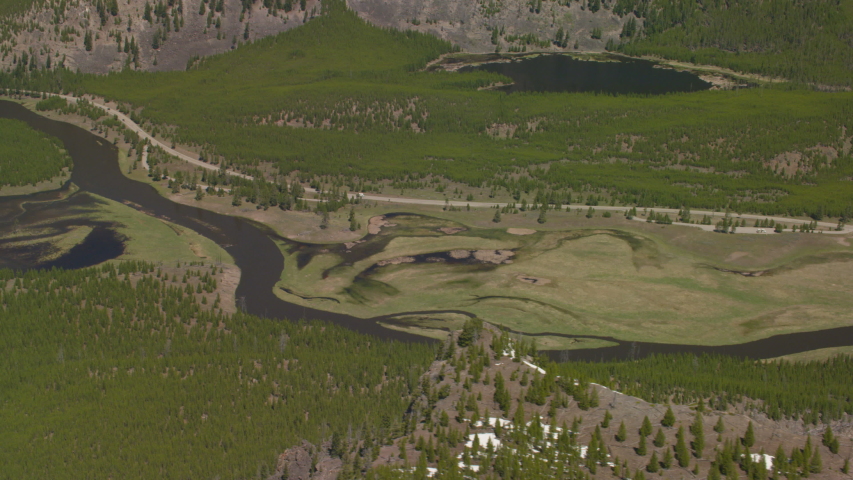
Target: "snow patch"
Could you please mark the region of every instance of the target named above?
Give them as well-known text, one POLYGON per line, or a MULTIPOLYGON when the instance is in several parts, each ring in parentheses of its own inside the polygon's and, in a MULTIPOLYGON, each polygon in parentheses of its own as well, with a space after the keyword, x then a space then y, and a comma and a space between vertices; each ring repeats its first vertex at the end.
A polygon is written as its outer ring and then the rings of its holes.
POLYGON ((493 433, 477 433, 475 434, 471 434, 467 437, 470 438, 466 441, 466 445, 469 449, 473 447, 474 439, 477 437, 480 448, 485 448, 490 441, 496 450, 501 444, 500 439, 493 433))
POLYGON ((773 465, 774 457, 766 454, 754 453, 750 455, 753 462, 757 463, 762 460, 762 456, 766 467, 768 471, 772 469, 773 465))
POLYGON ((539 373, 543 375, 546 374, 546 371, 540 367, 532 363, 525 360, 524 359, 523 363, 531 368, 535 370, 539 373))

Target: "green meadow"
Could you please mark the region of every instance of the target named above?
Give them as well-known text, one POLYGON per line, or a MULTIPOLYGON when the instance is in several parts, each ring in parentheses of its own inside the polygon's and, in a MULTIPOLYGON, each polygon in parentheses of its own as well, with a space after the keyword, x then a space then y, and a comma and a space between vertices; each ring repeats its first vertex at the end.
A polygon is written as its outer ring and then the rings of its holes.
MULTIPOLYGON (((505 226, 472 221, 472 212, 435 217, 416 215, 394 216, 378 235, 366 238, 363 243, 309 248, 281 244, 287 260, 276 294, 284 300, 317 308, 348 313, 363 318, 392 315, 390 325, 426 334, 429 329, 449 329, 461 320, 450 314, 430 311, 459 310, 520 332, 610 336, 627 340, 711 345, 740 343, 782 333, 845 326, 851 304, 843 293, 853 287, 848 271, 853 254, 849 247, 816 234, 804 244, 801 233, 746 239, 676 226, 660 227, 619 220, 600 219, 584 229, 572 214, 552 213, 547 227, 529 235, 511 235, 505 226), (719 251, 707 251, 700 245, 677 247, 674 236, 690 236, 693 242, 711 241, 719 244, 719 251), (493 263, 488 258, 495 250, 513 252, 506 260, 493 263), (446 255, 466 251, 465 262, 453 262, 446 255), (745 276, 720 269, 763 273, 758 277, 745 276), (441 228, 462 229, 447 235, 441 228), (765 255, 766 249, 777 249, 777 255, 765 255)), ((588 342, 569 345, 555 336, 540 342, 543 346, 588 347, 588 342)))

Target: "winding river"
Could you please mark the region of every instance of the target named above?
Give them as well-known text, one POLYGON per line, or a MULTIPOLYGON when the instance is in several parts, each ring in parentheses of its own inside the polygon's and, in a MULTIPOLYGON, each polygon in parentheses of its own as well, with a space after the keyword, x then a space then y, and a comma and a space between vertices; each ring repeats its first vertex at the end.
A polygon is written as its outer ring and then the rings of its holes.
MULTIPOLYGON (((177 204, 159 195, 153 187, 127 178, 121 173, 117 160, 116 148, 101 138, 77 126, 44 118, 13 102, 0 101, 0 117, 19 120, 62 141, 75 163, 70 180, 82 190, 116 201, 136 206, 148 213, 193 230, 223 246, 234 259, 243 274, 235 294, 247 312, 259 316, 282 319, 315 319, 327 321, 364 333, 384 338, 405 341, 431 341, 422 337, 382 327, 378 322, 392 322, 391 318, 362 319, 285 302, 274 295, 273 290, 283 269, 284 258, 273 240, 274 233, 242 218, 223 215, 198 208, 177 204)), ((744 344, 723 346, 705 346, 662 344, 624 341, 607 337, 580 336, 561 334, 540 334, 544 335, 607 340, 617 345, 596 349, 581 349, 547 353, 556 360, 581 360, 598 361, 619 358, 640 358, 655 353, 717 353, 754 358, 769 358, 821 348, 853 345, 853 326, 827 330, 780 335, 744 344)), ((87 238, 78 253, 80 257, 101 253, 112 259, 116 255, 115 240, 96 227, 94 241, 87 238), (95 247, 100 244, 112 245, 113 250, 102 252, 95 247)), ((14 202, 20 205, 22 198, 0 199, 0 219, 14 202)), ((56 265, 73 268, 86 265, 73 256, 56 265)), ((56 197, 56 191, 31 195, 32 200, 49 200, 56 197)))

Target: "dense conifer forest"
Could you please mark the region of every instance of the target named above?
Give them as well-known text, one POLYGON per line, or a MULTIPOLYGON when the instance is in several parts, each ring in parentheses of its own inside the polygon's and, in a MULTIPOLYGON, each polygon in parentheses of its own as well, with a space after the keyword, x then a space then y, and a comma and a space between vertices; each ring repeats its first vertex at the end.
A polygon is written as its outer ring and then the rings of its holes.
POLYGON ((173 273, 171 279, 156 263, 128 262, 72 271, 0 272, 0 418, 3 428, 0 479, 35 478, 247 478, 273 470, 278 453, 304 439, 319 443, 336 434, 345 438, 386 437, 397 427, 421 373, 434 356, 431 345, 401 344, 363 336, 333 325, 263 319, 239 313, 232 316, 222 314, 215 290, 218 271, 216 265, 182 264, 183 275, 173 273))
POLYGON ((606 385, 630 395, 637 396, 651 402, 673 401, 684 405, 704 401, 712 408, 723 410, 734 404, 747 400, 752 407, 774 419, 791 418, 814 424, 839 420, 844 414, 853 415, 853 384, 839 379, 853 378, 853 357, 841 356, 824 361, 794 363, 783 361, 761 362, 724 356, 656 355, 638 361, 589 363, 577 362, 555 365, 560 374, 596 382, 606 385))
POLYGON ((70 156, 63 150, 60 142, 56 139, 28 127, 25 123, 13 120, 0 119, 0 186, 8 185, 17 186, 32 184, 49 179, 61 174, 63 168, 69 168, 73 165, 70 156))
POLYGON ((613 10, 620 15, 630 14, 643 16, 643 31, 623 38, 627 41, 618 47, 619 51, 632 55, 650 54, 693 63, 716 65, 735 70, 785 78, 802 82, 850 86, 853 82, 853 0, 741 0, 734 2, 723 0, 617 0, 613 10))
POLYGON ((9 16, 25 12, 35 4, 43 3, 43 0, 5 0, 0 3, 0 17, 9 16))

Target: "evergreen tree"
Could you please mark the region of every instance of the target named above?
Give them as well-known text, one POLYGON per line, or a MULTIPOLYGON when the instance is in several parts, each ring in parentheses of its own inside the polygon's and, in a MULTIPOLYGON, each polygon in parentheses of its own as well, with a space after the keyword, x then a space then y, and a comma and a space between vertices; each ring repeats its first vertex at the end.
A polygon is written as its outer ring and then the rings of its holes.
POLYGON ((648 417, 649 416, 644 416, 641 427, 639 430, 639 434, 643 437, 645 437, 649 436, 652 432, 652 426, 648 417))
POLYGON ((666 441, 664 433, 663 434, 662 428, 659 428, 656 434, 653 442, 655 446, 659 448, 664 446, 666 441))
POLYGON ((675 417, 673 411, 669 405, 665 414, 661 422, 664 427, 672 427, 675 423, 675 417))
POLYGON ((822 470, 822 461, 820 453, 818 448, 814 448, 814 453, 812 457, 810 462, 809 469, 811 473, 820 473, 822 470))
POLYGON ((777 472, 783 475, 787 473, 787 465, 788 461, 784 450, 781 444, 777 447, 773 462, 774 472, 777 472))
POLYGON ((656 451, 653 451, 652 455, 646 467, 646 470, 651 473, 655 473, 659 471, 660 466, 656 451))
POLYGON ((608 428, 609 424, 613 417, 612 416, 609 410, 606 410, 604 417, 601 423, 601 427, 604 428, 608 428))
POLYGON ((672 467, 673 456, 671 448, 666 448, 665 450, 664 457, 662 461, 663 468, 668 469, 672 467))
POLYGON ((705 441, 704 438, 704 434, 703 417, 701 412, 697 411, 696 413, 694 422, 691 426, 691 432, 694 437, 692 444, 696 458, 701 458, 703 454, 705 441))
POLYGON ((839 444, 832 431, 831 426, 828 425, 824 433, 822 441, 823 445, 827 447, 833 454, 837 454, 839 449, 839 444))
POLYGON ((627 430, 623 420, 620 424, 618 431, 615 437, 616 440, 620 442, 624 442, 627 438, 627 430))
POLYGON ((709 469, 707 480, 721 480, 721 476, 719 468, 715 461, 711 466, 710 471, 709 469))
POLYGON ((747 447, 752 447, 755 442, 755 436, 752 422, 750 421, 744 436, 742 440, 743 445, 747 447))
POLYGON ((690 459, 689 451, 686 444, 684 432, 683 427, 679 427, 677 435, 677 442, 675 448, 675 456, 678 461, 679 465, 683 468, 685 468, 689 465, 690 459))
POLYGON ((501 213, 499 208, 495 210, 495 214, 492 221, 495 223, 500 223, 501 221, 501 213))
POLYGON ((725 426, 723 422, 722 416, 721 416, 717 418, 719 419, 718 420, 714 427, 714 431, 718 433, 723 433, 725 430, 725 426))
POLYGON ((537 221, 538 223, 543 224, 547 221, 546 216, 547 209, 547 205, 543 204, 540 208, 540 212, 537 221))
POLYGON ((647 454, 646 440, 646 436, 640 436, 638 447, 635 450, 637 454, 637 455, 644 456, 647 454))

